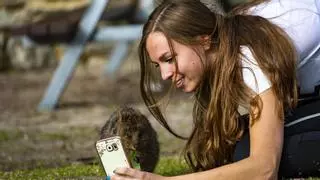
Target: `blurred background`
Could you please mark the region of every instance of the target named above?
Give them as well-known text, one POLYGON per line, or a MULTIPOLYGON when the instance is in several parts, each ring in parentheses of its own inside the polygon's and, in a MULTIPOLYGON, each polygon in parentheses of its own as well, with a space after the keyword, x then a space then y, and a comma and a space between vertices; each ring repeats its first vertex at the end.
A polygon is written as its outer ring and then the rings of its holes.
MULTIPOLYGON (((180 154, 185 142, 172 136, 154 120, 147 110, 140 96, 139 87, 139 64, 137 49, 139 34, 132 34, 137 39, 128 41, 126 54, 122 58, 118 56, 119 65, 108 70, 111 55, 117 50, 117 41, 95 41, 91 36, 78 57, 65 56, 66 52, 74 45, 77 32, 79 31, 79 23, 94 0, 0 0, 0 171, 12 171, 26 169, 59 167, 72 164, 90 164, 98 158, 94 146, 101 128, 112 112, 122 105, 126 104, 138 109, 148 117, 153 126, 157 130, 162 156, 175 156, 180 154), (76 57, 77 61, 71 77, 67 82, 63 91, 53 109, 43 109, 39 108, 58 68, 63 61, 71 61, 76 57)), ((152 9, 154 2, 150 0, 111 0, 107 5, 95 27, 130 27, 142 25, 145 19, 152 9)), ((177 133, 187 136, 191 128, 191 116, 192 104, 190 96, 177 92, 166 110, 166 115, 170 124, 177 133)), ((154 89, 159 93, 165 93, 164 89, 165 85, 157 84, 154 89)), ((126 36, 118 32, 119 37, 126 36)))

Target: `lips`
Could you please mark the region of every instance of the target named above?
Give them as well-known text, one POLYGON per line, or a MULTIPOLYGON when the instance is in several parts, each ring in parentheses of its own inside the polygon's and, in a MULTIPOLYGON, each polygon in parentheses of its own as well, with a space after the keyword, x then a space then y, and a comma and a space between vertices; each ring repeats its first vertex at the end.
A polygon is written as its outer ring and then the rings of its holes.
POLYGON ((176 86, 177 88, 181 88, 183 86, 183 82, 184 82, 183 78, 180 79, 176 81, 176 86))

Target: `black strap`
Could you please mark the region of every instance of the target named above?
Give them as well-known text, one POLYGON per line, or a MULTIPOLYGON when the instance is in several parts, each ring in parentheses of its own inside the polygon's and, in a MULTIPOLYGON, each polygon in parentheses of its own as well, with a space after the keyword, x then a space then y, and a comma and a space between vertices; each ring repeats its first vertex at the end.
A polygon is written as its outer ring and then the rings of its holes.
MULTIPOLYGON (((298 106, 304 105, 310 103, 320 100, 320 85, 318 85, 314 88, 314 92, 313 93, 303 94, 299 94, 299 101, 298 106)), ((300 89, 299 90, 300 92, 300 89)))

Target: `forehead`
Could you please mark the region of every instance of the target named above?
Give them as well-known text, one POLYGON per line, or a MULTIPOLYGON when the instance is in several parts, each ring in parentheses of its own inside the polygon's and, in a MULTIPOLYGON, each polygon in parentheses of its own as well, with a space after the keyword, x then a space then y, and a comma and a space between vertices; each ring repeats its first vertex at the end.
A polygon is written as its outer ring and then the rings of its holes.
POLYGON ((170 49, 167 38, 166 38, 164 34, 160 32, 153 32, 149 34, 146 40, 146 49, 152 61, 157 61, 159 57, 166 53, 170 53, 170 49))

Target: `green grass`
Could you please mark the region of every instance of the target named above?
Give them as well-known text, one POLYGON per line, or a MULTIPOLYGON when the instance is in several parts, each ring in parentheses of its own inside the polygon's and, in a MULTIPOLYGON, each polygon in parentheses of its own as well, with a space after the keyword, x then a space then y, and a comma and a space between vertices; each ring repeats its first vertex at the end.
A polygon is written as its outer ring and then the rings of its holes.
POLYGON ((165 176, 171 176, 185 174, 192 171, 189 169, 185 161, 178 157, 164 157, 162 158, 161 158, 155 170, 155 173, 158 174, 165 176))
MULTIPOLYGON (((66 167, 46 169, 42 168, 31 170, 19 170, 11 172, 0 172, 0 179, 16 180, 17 179, 49 179, 47 180, 56 179, 82 179, 85 177, 101 177, 106 176, 102 168, 98 162, 94 165, 71 165, 66 167)), ((170 176, 188 173, 189 171, 186 164, 177 157, 165 157, 161 158, 155 170, 155 173, 167 176, 170 176)))
POLYGON ((15 130, 9 130, 11 131, 4 130, 0 130, 0 142, 5 142, 11 140, 15 140, 23 137, 23 133, 21 131, 15 130))
POLYGON ((0 173, 0 177, 6 179, 10 180, 21 179, 33 179, 31 180, 44 179, 51 180, 55 179, 72 178, 88 176, 103 176, 103 172, 98 165, 71 165, 71 166, 49 169, 38 169, 26 171, 20 171, 20 170, 12 172, 2 172, 0 173))
MULTIPOLYGON (((41 179, 51 180, 52 179, 86 179, 86 177, 90 179, 102 179, 105 175, 102 168, 97 162, 95 165, 72 165, 65 167, 48 169, 44 169, 40 168, 41 169, 27 170, 23 171, 19 170, 11 172, 0 172, 0 179, 6 179, 10 180, 23 179, 27 180, 30 179, 34 180, 41 179)), ((155 173, 166 176, 172 176, 176 175, 185 174, 192 171, 188 168, 185 162, 177 157, 165 157, 161 158, 155 170, 155 173)), ((320 180, 320 178, 308 178, 308 180, 320 180)))

